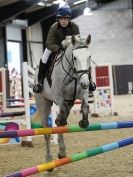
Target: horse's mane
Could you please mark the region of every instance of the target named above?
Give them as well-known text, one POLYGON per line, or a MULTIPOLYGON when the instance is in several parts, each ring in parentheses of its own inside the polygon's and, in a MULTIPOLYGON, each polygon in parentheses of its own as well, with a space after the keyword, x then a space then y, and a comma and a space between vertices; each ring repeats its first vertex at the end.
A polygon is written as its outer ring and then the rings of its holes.
MULTIPOLYGON (((81 35, 75 35, 74 38, 75 42, 75 46, 77 44, 82 45, 86 45, 86 38, 84 37, 79 36, 81 35)), ((72 45, 72 36, 68 36, 63 40, 62 45, 65 47, 63 48, 67 48, 71 43, 72 45)))
MULTIPOLYGON (((66 48, 70 45, 68 44, 71 44, 72 36, 66 36, 66 37, 62 42, 64 48, 66 48)), ((75 36, 75 41, 78 42, 80 42, 81 38, 80 35, 75 35, 74 38, 75 36)))
MULTIPOLYGON (((81 41, 81 36, 80 35, 76 35, 74 36, 76 41, 79 42, 81 41)), ((72 36, 66 36, 65 41, 70 43, 71 41, 72 36)))

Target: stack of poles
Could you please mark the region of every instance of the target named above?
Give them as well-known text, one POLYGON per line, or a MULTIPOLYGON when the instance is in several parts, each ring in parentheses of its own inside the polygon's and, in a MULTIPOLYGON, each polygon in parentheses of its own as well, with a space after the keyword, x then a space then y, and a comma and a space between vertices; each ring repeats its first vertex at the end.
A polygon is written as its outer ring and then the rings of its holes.
MULTIPOLYGON (((123 139, 116 142, 115 142, 101 146, 95 148, 89 149, 81 153, 75 154, 71 155, 73 156, 63 158, 58 160, 55 160, 51 162, 39 165, 34 167, 28 168, 16 173, 5 176, 8 177, 24 177, 28 176, 45 171, 47 171, 55 168, 61 166, 71 163, 90 157, 95 156, 99 154, 114 150, 128 145, 133 144, 133 137, 131 137, 129 138, 123 139)), ((47 128, 40 128, 32 130, 20 130, 14 131, 0 132, 0 138, 10 137, 23 136, 30 136, 46 134, 54 134, 67 133, 87 131, 104 130, 112 129, 129 128, 133 127, 133 121, 126 121, 122 122, 115 122, 96 124, 92 124, 87 127, 88 128, 83 129, 76 125, 63 127, 47 128)))

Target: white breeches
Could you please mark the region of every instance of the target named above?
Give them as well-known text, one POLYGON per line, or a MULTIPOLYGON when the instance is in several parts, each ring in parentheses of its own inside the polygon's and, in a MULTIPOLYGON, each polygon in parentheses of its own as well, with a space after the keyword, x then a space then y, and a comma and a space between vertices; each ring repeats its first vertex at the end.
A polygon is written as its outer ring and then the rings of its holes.
POLYGON ((46 64, 48 60, 50 55, 52 52, 46 48, 43 54, 42 59, 42 63, 46 64))

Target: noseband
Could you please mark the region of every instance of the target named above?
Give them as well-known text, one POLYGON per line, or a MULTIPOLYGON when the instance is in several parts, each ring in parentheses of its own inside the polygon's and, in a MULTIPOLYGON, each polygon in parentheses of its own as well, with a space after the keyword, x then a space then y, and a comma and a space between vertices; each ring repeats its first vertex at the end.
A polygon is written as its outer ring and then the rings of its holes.
MULTIPOLYGON (((74 65, 74 57, 72 53, 72 55, 73 69, 74 73, 78 78, 79 79, 80 79, 82 75, 87 74, 89 75, 90 71, 90 68, 89 68, 86 70, 79 70, 77 71, 74 65), (82 74, 80 76, 77 74, 82 74)), ((72 50, 75 50, 83 48, 89 48, 87 46, 83 45, 82 45, 72 50)), ((90 55, 90 57, 89 60, 91 57, 90 55)))

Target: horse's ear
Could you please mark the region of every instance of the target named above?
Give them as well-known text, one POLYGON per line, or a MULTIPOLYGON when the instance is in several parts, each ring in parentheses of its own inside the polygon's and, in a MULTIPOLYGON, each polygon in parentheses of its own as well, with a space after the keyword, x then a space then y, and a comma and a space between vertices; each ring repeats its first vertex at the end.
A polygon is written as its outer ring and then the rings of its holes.
POLYGON ((72 35, 71 40, 72 44, 75 45, 76 41, 75 37, 76 36, 72 35))
POLYGON ((89 45, 91 42, 91 35, 89 34, 86 40, 87 45, 89 45))

